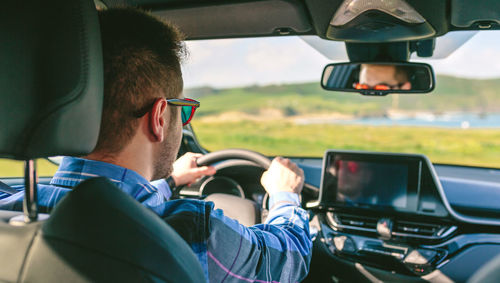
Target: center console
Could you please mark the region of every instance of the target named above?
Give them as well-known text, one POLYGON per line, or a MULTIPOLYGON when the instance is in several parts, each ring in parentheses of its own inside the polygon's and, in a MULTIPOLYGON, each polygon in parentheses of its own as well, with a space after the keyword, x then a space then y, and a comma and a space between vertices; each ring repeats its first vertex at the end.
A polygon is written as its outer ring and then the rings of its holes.
MULTIPOLYGON (((425 156, 420 155, 339 151, 327 151, 324 158, 319 202, 319 206, 332 211, 378 212, 383 213, 398 212, 415 215, 422 215, 438 217, 446 217, 448 214, 438 193, 428 166, 428 162, 425 156)), ((386 225, 391 223, 385 220, 386 225)))
POLYGON ((320 212, 319 216, 321 225, 321 240, 332 255, 352 262, 361 263, 402 274, 424 276, 432 272, 445 263, 449 256, 460 248, 455 244, 447 243, 457 232, 456 220, 449 212, 440 192, 430 163, 424 155, 343 151, 327 151, 324 156, 319 201, 309 208, 320 212))

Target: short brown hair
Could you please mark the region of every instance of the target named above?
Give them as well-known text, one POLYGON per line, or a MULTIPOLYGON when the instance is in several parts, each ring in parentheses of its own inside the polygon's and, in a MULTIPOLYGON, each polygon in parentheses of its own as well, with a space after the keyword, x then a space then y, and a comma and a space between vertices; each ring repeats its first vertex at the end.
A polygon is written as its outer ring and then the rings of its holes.
POLYGON ((130 8, 119 8, 99 12, 102 42, 104 70, 104 97, 102 121, 98 142, 94 152, 118 153, 127 145, 135 134, 138 124, 138 119, 133 114, 151 104, 159 97, 176 98, 182 91, 183 85, 181 69, 180 65, 187 52, 183 41, 183 37, 176 27, 160 20, 143 11, 130 8))

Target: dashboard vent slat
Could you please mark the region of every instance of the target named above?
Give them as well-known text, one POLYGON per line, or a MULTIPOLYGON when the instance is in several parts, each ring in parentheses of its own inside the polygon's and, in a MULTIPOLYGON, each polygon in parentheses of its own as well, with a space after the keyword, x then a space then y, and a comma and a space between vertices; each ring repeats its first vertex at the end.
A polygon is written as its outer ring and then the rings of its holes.
POLYGON ((366 231, 375 232, 377 224, 378 219, 377 218, 361 216, 348 214, 336 214, 334 218, 336 223, 340 226, 346 229, 362 230, 366 231))
POLYGON ((395 221, 392 232, 392 236, 407 237, 421 238, 430 239, 435 239, 442 238, 448 235, 453 232, 457 228, 454 226, 450 227, 448 226, 437 224, 424 223, 405 221, 395 221))
POLYGON ((399 221, 395 223, 393 230, 394 232, 398 232, 415 234, 427 236, 431 236, 435 234, 442 228, 440 225, 424 224, 412 222, 399 221))
MULTIPOLYGON (((451 235, 457 230, 457 226, 449 226, 444 224, 424 223, 412 221, 393 219, 393 222, 391 234, 392 238, 406 239, 411 240, 438 240, 446 238, 451 235)), ((327 213, 327 218, 332 228, 336 230, 345 231, 355 233, 367 232, 374 235, 379 235, 377 231, 377 223, 381 218, 367 216, 342 213, 332 213, 327 213)))

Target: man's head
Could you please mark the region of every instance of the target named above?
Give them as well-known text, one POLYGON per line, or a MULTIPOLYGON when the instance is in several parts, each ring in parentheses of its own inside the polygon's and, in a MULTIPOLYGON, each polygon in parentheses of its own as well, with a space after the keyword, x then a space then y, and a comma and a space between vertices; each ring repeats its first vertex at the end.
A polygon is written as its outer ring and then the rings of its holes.
POLYGON ((407 71, 403 68, 397 66, 391 65, 363 64, 362 64, 360 69, 359 82, 361 85, 365 85, 369 87, 369 89, 374 89, 378 85, 386 86, 393 90, 411 90, 411 85, 407 71))
POLYGON ((181 97, 183 86, 181 67, 181 61, 186 54, 186 50, 181 35, 176 28, 155 18, 147 13, 132 9, 113 9, 99 12, 103 50, 104 72, 104 100, 102 121, 100 133, 97 145, 93 153, 112 160, 126 148, 137 135, 144 135, 145 139, 151 142, 151 146, 154 156, 154 167, 153 178, 164 177, 170 173, 172 163, 175 159, 180 144, 181 132, 180 107, 169 106, 165 99, 181 97), (138 117, 137 113, 145 114, 138 117))
POLYGON ((338 192, 343 196, 345 196, 352 200, 359 198, 367 189, 368 183, 369 185, 373 178, 373 171, 368 164, 362 162, 352 161, 346 161, 338 160, 335 164, 334 170, 335 169, 338 180, 338 192))

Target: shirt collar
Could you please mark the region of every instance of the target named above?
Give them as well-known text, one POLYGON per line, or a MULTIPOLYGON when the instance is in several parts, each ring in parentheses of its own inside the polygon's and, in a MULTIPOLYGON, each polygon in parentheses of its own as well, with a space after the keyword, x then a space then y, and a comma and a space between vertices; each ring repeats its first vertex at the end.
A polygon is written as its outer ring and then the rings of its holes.
MULTIPOLYGON (((57 171, 51 181, 51 185, 66 187, 73 187, 85 180, 96 177, 105 177, 121 187, 122 184, 126 184, 130 187, 142 187, 146 192, 151 193, 158 191, 149 181, 135 171, 116 165, 105 162, 97 161, 74 157, 64 157, 57 171)), ((169 197, 160 189, 161 194, 166 198, 169 197)), ((134 194, 134 192, 128 192, 134 194)))

